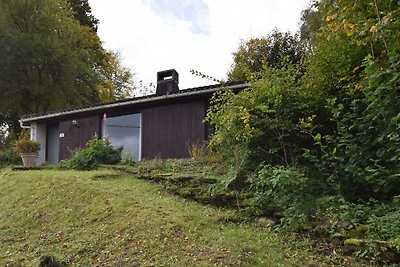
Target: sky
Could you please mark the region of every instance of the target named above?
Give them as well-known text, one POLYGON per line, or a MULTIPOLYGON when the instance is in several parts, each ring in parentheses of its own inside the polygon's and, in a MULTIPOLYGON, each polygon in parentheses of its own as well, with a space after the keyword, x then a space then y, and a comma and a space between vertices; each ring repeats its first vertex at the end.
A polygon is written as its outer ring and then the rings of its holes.
POLYGON ((123 60, 123 65, 130 68, 134 74, 135 85, 138 86, 141 80, 143 85, 148 87, 152 84, 156 84, 156 73, 163 70, 174 69, 179 73, 179 88, 183 89, 216 83, 193 75, 189 71, 196 70, 217 79, 226 80, 227 73, 233 62, 232 52, 236 51, 241 40, 265 36, 275 28, 282 31, 296 32, 299 27, 301 11, 310 5, 311 0, 115 0, 111 1, 99 0, 89 0, 93 15, 100 21, 98 33, 106 48, 120 53, 123 60))

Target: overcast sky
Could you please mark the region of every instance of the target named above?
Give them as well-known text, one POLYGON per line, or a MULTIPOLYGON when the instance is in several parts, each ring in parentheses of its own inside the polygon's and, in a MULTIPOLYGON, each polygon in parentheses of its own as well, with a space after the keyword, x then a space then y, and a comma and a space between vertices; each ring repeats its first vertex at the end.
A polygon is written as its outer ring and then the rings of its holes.
POLYGON ((98 33, 106 48, 120 52, 123 58, 124 65, 132 69, 136 85, 141 79, 146 87, 151 83, 156 83, 156 75, 157 71, 175 68, 179 74, 179 87, 182 89, 211 84, 212 82, 193 76, 190 72, 191 68, 220 79, 225 79, 232 62, 232 52, 236 51, 240 40, 246 40, 252 37, 258 37, 268 34, 275 28, 293 33, 298 30, 301 11, 309 5, 312 0, 115 0, 111 1, 99 0, 89 0, 94 15, 100 22, 98 33))

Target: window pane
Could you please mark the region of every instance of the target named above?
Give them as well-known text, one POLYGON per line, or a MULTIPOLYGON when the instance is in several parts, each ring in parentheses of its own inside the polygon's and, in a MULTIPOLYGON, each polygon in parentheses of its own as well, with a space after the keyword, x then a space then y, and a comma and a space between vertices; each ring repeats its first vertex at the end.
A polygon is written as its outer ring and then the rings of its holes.
POLYGON ((112 145, 117 148, 122 148, 122 154, 123 158, 126 158, 138 160, 140 151, 140 113, 135 113, 137 114, 133 114, 115 117, 111 117, 106 119, 106 133, 112 145))

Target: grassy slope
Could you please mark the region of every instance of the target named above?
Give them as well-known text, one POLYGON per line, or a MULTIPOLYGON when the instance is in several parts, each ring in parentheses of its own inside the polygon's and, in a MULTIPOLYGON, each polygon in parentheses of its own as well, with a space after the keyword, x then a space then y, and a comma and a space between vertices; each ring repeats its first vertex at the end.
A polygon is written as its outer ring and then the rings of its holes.
POLYGON ((110 178, 92 179, 97 175, 118 174, 112 171, 79 172, 75 171, 23 171, 0 170, 0 266, 37 266, 39 256, 45 253, 53 255, 62 262, 76 266, 148 266, 153 264, 157 266, 207 266, 211 265, 234 266, 325 266, 329 260, 308 250, 306 241, 300 241, 251 224, 223 223, 224 219, 235 216, 234 211, 224 211, 185 200, 169 195, 157 185, 124 175, 110 178))

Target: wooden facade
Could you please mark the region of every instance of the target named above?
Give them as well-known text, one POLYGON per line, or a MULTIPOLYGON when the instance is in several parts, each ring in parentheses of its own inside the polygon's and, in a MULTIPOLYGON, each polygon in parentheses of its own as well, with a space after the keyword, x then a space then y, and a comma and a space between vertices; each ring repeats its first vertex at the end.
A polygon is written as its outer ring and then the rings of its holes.
POLYGON ((193 100, 189 102, 177 103, 142 109, 142 158, 148 159, 157 157, 162 158, 182 158, 189 157, 187 145, 193 143, 203 143, 206 137, 206 130, 203 121, 205 117, 205 100, 202 99, 198 100, 193 100))
MULTIPOLYGON (((184 102, 180 101, 168 102, 157 105, 152 105, 125 109, 107 113, 109 117, 140 112, 142 121, 141 124, 141 150, 143 159, 162 158, 184 158, 189 157, 188 149, 188 145, 194 143, 201 144, 206 140, 207 134, 207 128, 203 121, 205 117, 209 98, 202 97, 197 99, 190 99, 184 102)), ((86 147, 86 143, 95 135, 102 137, 102 119, 104 112, 102 111, 87 117, 71 117, 65 120, 59 122, 59 160, 63 160, 69 158, 72 151, 86 147)))
POLYGON ((71 154, 71 152, 77 149, 86 147, 87 142, 96 135, 100 136, 100 116, 90 116, 92 117, 81 118, 77 118, 73 120, 69 120, 61 121, 59 125, 60 136, 59 143, 59 160, 63 160, 68 158, 71 154))
MULTIPOLYGON (((96 134, 100 138, 102 137, 103 119, 105 113, 107 118, 118 117, 131 114, 140 114, 140 133, 138 138, 133 138, 129 141, 125 141, 126 146, 131 145, 136 148, 139 143, 139 159, 166 158, 182 158, 189 157, 188 145, 195 144, 201 144, 206 140, 212 128, 203 122, 205 118, 212 94, 221 88, 221 84, 212 86, 195 88, 163 94, 158 94, 86 107, 74 110, 70 110, 41 115, 33 116, 21 119, 20 123, 26 125, 30 124, 35 134, 35 140, 45 141, 44 149, 40 151, 42 162, 46 161, 55 162, 69 158, 73 150, 85 147, 88 141, 96 134), (57 137, 57 125, 59 133, 57 137), (59 150, 53 149, 58 146, 59 150)), ((244 82, 225 86, 235 91, 241 90, 247 86, 244 82)), ((123 136, 122 132, 119 140, 129 140, 123 136)), ((113 125, 112 127, 125 127, 113 125)))

